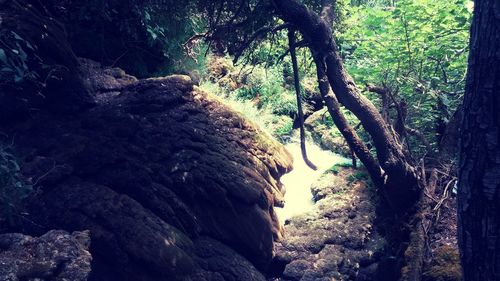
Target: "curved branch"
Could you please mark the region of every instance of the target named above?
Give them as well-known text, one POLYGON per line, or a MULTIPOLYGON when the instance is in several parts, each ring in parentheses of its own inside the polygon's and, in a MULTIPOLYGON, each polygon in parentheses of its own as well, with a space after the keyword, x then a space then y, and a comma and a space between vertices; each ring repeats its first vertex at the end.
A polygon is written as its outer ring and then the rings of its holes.
POLYGON ((297 100, 298 118, 300 129, 300 145, 301 149, 302 157, 307 166, 314 170, 317 170, 317 166, 312 163, 308 158, 306 148, 305 136, 304 121, 304 116, 302 108, 302 101, 300 85, 297 59, 295 49, 296 44, 295 39, 295 29, 289 29, 288 34, 289 45, 294 77, 294 83, 296 94, 297 100))
POLYGON ((254 32, 254 33, 246 42, 242 43, 242 45, 234 56, 233 63, 236 63, 239 59, 245 50, 255 41, 262 39, 270 33, 275 33, 281 30, 288 28, 290 28, 290 24, 284 23, 286 24, 282 24, 275 27, 263 27, 254 32))
POLYGON ((326 70, 325 62, 318 56, 313 55, 317 70, 317 75, 320 93, 324 100, 329 113, 331 116, 336 126, 346 140, 352 152, 354 152, 365 166, 374 184, 380 189, 383 185, 384 179, 383 181, 382 171, 378 162, 372 155, 368 148, 359 137, 356 132, 356 128, 351 127, 340 109, 340 105, 335 95, 331 92, 331 88, 326 75, 326 70))

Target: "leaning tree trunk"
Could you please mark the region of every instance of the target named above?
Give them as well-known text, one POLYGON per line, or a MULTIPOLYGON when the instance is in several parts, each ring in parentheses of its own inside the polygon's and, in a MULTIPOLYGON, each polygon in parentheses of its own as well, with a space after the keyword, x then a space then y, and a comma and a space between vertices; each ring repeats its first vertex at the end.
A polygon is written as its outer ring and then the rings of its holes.
POLYGON ((460 160, 458 204, 458 211, 459 243, 464 277, 464 281, 487 281, 500 280, 500 2, 496 0, 476 0, 473 21, 471 30, 469 66, 464 104, 464 117, 462 125, 462 134, 460 160))
POLYGON ((404 147, 393 133, 389 125, 383 118, 376 107, 364 96, 360 92, 353 80, 344 68, 342 60, 338 53, 331 26, 331 13, 323 13, 328 15, 329 19, 325 19, 309 9, 303 4, 295 0, 272 0, 282 20, 297 27, 307 41, 312 52, 326 64, 326 75, 337 100, 355 115, 361 122, 366 131, 370 134, 376 149, 377 157, 385 176, 384 193, 395 210, 405 212, 419 200, 421 191, 418 173, 405 154, 404 147))
POLYGON ((382 171, 378 162, 371 154, 368 148, 359 137, 354 129, 350 125, 340 109, 340 105, 336 97, 331 90, 330 85, 326 76, 326 67, 322 58, 313 54, 317 70, 317 74, 319 89, 322 97, 330 114, 334 123, 347 142, 350 148, 360 159, 364 164, 374 183, 378 187, 383 186, 383 180, 382 171))
POLYGON ((368 169, 373 180, 378 186, 396 214, 396 222, 401 226, 395 238, 408 242, 403 253, 396 253, 404 262, 401 272, 400 281, 420 281, 424 254, 425 237, 421 232, 423 211, 422 190, 423 183, 405 148, 373 103, 363 96, 353 80, 345 70, 334 39, 332 29, 332 10, 335 0, 322 0, 323 10, 321 16, 310 10, 303 4, 296 0, 272 0, 281 19, 295 27, 301 32, 315 58, 321 92, 330 113, 335 123, 339 128, 353 150, 368 169), (338 103, 342 104, 356 116, 371 137, 376 149, 377 157, 376 161, 342 118, 338 103), (330 96, 329 92, 333 92, 334 96, 330 96))

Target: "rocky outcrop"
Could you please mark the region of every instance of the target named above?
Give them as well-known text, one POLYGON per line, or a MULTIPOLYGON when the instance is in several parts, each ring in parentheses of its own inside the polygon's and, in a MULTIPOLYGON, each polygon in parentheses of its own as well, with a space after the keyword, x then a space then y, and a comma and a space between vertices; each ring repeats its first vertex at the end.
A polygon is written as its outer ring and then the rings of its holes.
POLYGON ((86 281, 90 272, 92 257, 88 251, 90 240, 88 231, 80 232, 75 232, 71 234, 64 231, 51 231, 38 238, 28 236, 21 234, 6 234, 0 235, 0 280, 16 281, 19 280, 47 280, 62 281, 66 280, 77 281, 86 281))
POLYGON ((37 223, 25 226, 36 233, 55 228, 71 231, 89 229, 92 243, 90 249, 93 257, 91 280, 265 280, 260 271, 265 271, 273 256, 273 241, 282 235, 282 230, 274 211, 274 206, 283 205, 282 188, 278 178, 292 168, 290 156, 280 144, 268 137, 250 122, 208 94, 197 89, 186 75, 134 81, 127 76, 126 83, 108 80, 124 75, 108 75, 105 83, 93 81, 97 105, 88 111, 69 116, 56 115, 40 110, 30 121, 3 126, 2 132, 16 136, 15 148, 22 157, 23 175, 36 187, 29 206, 29 219, 37 223))
POLYGON ((380 263, 385 242, 374 226, 376 213, 375 192, 369 189, 363 181, 357 179, 356 174, 361 173, 352 169, 340 167, 334 171, 327 172, 311 188, 316 202, 312 211, 306 214, 292 218, 289 224, 285 225, 285 238, 277 244, 277 253, 272 267, 277 271, 278 280, 285 281, 316 281, 339 280, 354 280, 358 281, 391 280, 382 276, 380 263))

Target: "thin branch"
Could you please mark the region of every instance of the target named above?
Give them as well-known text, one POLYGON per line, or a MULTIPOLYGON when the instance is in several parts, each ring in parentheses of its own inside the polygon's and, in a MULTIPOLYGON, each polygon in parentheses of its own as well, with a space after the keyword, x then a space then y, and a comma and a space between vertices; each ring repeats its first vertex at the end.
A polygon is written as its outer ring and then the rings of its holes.
POLYGON ((290 51, 294 76, 294 82, 297 100, 298 117, 300 129, 300 143, 302 155, 304 161, 308 167, 314 170, 317 170, 317 166, 312 163, 308 158, 307 155, 305 137, 304 120, 304 116, 302 108, 302 101, 300 85, 297 59, 295 49, 295 29, 289 29, 288 34, 289 45, 290 51))
MULTIPOLYGON (((304 40, 301 40, 295 44, 295 49, 299 49, 301 48, 308 47, 308 43, 304 40)), ((282 61, 290 52, 290 49, 287 49, 283 54, 278 57, 277 61, 278 63, 282 61)))
POLYGON ((271 33, 275 33, 281 30, 285 29, 290 28, 291 25, 287 23, 283 24, 282 24, 275 27, 263 27, 254 32, 254 34, 245 42, 242 45, 239 49, 235 54, 233 61, 235 63, 237 62, 244 52, 253 42, 261 39, 267 36, 267 34, 271 33))

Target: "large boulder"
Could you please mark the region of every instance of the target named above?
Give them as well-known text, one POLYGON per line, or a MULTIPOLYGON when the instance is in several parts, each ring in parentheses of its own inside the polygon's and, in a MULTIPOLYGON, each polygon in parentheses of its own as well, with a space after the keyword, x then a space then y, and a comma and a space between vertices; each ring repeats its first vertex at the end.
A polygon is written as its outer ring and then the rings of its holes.
POLYGON ((194 85, 188 76, 171 76, 128 83, 122 87, 114 87, 112 95, 105 91, 96 92, 97 106, 72 118, 63 118, 40 112, 27 122, 0 128, 6 133, 16 135, 15 148, 23 158, 23 175, 37 186, 29 207, 30 219, 44 228, 31 227, 32 231, 45 231, 54 227, 71 231, 89 229, 92 241, 90 250, 94 259, 91 280, 265 280, 260 271, 265 271, 273 256, 273 241, 283 234, 273 208, 283 204, 280 176, 291 169, 291 158, 282 145, 273 140, 249 121, 194 85))
POLYGON ((75 232, 71 234, 64 231, 53 230, 38 238, 16 233, 6 234, 0 235, 0 280, 16 281, 21 280, 47 280, 62 281, 66 280, 77 281, 87 281, 90 272, 92 257, 88 251, 90 239, 88 232, 75 232))

